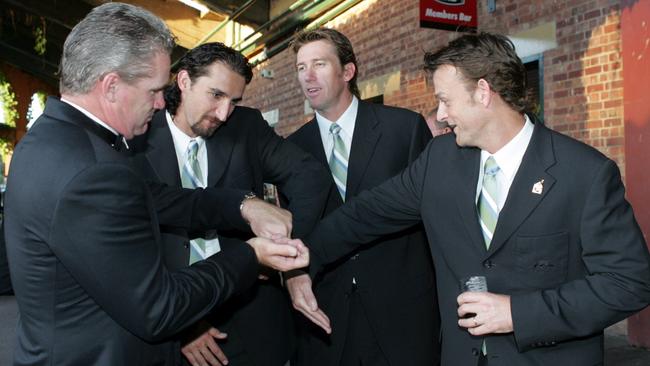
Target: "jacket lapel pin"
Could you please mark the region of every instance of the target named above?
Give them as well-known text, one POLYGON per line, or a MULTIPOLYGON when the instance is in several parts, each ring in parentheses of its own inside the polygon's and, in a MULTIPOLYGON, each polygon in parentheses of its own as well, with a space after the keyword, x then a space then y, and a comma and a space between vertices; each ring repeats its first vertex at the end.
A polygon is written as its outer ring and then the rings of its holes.
POLYGON ((532 188, 532 193, 536 194, 541 195, 543 191, 543 187, 544 179, 542 179, 534 184, 532 188))

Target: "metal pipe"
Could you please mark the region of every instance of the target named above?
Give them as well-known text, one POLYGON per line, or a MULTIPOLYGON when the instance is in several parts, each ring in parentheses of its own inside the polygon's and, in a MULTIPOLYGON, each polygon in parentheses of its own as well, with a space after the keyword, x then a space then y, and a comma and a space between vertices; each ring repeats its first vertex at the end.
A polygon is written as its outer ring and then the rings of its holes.
POLYGON ((211 31, 206 34, 194 47, 196 47, 206 42, 210 38, 224 27, 229 22, 234 20, 242 14, 251 6, 257 1, 255 0, 249 0, 240 7, 231 15, 227 17, 218 25, 211 31))
POLYGON ((279 29, 275 31, 270 35, 265 35, 248 45, 239 50, 247 56, 257 53, 264 45, 277 38, 301 26, 316 14, 324 12, 331 7, 335 7, 338 5, 332 5, 339 2, 341 0, 326 0, 311 4, 300 13, 296 15, 293 19, 279 29))
MULTIPOLYGON (((210 32, 199 41, 193 48, 198 46, 202 44, 220 30, 227 24, 232 20, 234 20, 242 14, 252 5, 257 1, 255 0, 249 0, 235 11, 233 14, 227 17, 218 25, 210 32)), ((171 68, 173 69, 177 65, 179 60, 186 55, 190 51, 188 50, 180 57, 172 63, 171 68)))
MULTIPOLYGON (((306 30, 314 29, 326 23, 363 0, 346 0, 328 11, 305 27, 306 30)), ((292 36, 286 39, 265 52, 263 57, 254 61, 252 65, 256 65, 262 62, 280 52, 286 48, 293 38, 292 36)))
POLYGON ((249 35, 232 46, 234 49, 238 49, 241 45, 263 30, 268 28, 275 23, 286 16, 294 11, 299 8, 306 3, 310 1, 317 2, 321 0, 298 0, 288 7, 289 8, 279 15, 271 19, 265 23, 254 30, 254 32, 249 35))

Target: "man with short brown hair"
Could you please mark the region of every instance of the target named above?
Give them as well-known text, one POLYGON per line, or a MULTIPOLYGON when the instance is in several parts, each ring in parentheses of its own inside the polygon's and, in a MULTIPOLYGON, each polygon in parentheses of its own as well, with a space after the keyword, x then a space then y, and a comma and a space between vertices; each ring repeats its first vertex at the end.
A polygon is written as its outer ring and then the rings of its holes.
MULTIPOLYGON (((377 239, 370 247, 349 253, 314 280, 314 289, 309 275, 298 275, 286 281, 296 309, 320 328, 305 321, 299 336, 297 365, 313 366, 392 365, 428 366, 437 364, 439 356, 439 325, 434 274, 424 234, 420 226, 377 239)), ((366 190, 397 174, 419 155, 431 138, 422 116, 409 110, 362 102, 356 82, 358 73, 356 58, 350 40, 334 29, 320 28, 297 34, 292 45, 295 52, 297 73, 302 91, 316 113, 314 118, 288 138, 313 155, 330 171, 332 187, 329 194, 326 215, 366 190)))
POLYGON ((603 329, 646 307, 650 301, 650 258, 645 241, 628 202, 616 163, 593 148, 549 129, 526 112, 532 108, 526 92, 525 69, 511 41, 504 35, 483 33, 463 35, 438 51, 425 54, 425 68, 432 72, 439 119, 449 123, 455 133, 436 138, 405 171, 369 192, 364 193, 321 222, 307 240, 312 256, 310 274, 327 273, 329 266, 378 238, 424 222, 436 270, 442 328, 442 364, 446 366, 465 365, 601 365, 603 361, 603 329), (484 277, 487 283, 482 292, 467 291, 464 287, 466 277, 484 277))

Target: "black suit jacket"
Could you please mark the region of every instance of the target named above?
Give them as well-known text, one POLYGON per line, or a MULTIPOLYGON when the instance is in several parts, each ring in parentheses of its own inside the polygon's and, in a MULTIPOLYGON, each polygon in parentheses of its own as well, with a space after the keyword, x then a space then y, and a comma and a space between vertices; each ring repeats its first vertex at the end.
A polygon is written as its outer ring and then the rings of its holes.
MULTIPOLYGON (((227 121, 206 142, 208 161, 208 186, 233 188, 255 192, 259 197, 263 196, 263 182, 276 184, 289 199, 288 209, 293 213, 294 235, 303 235, 311 230, 322 213, 328 188, 326 181, 327 173, 314 159, 291 143, 276 135, 263 118, 258 110, 238 106, 227 121)), ((216 309, 211 316, 211 322, 219 329, 229 334, 228 339, 221 344, 224 352, 235 366, 239 361, 255 365, 274 365, 283 366, 289 358, 294 338, 290 303, 276 276, 267 281, 258 281, 258 285, 216 309)), ((159 111, 153 118, 149 132, 131 143, 137 155, 136 161, 139 168, 152 179, 174 186, 181 186, 180 175, 172 136, 163 111, 159 111)), ((211 237, 214 233, 186 233, 166 229, 163 236, 163 253, 166 263, 173 268, 186 268, 189 258, 189 237, 211 237)), ((233 238, 248 239, 255 235, 248 230, 224 230, 218 232, 219 238, 233 238)))
POLYGON ((172 272, 166 269, 161 260, 159 222, 189 230, 223 226, 218 223, 224 217, 213 208, 222 204, 234 190, 221 197, 213 192, 172 189, 160 186, 149 187, 131 167, 126 157, 108 144, 112 134, 66 103, 50 97, 43 114, 18 145, 14 153, 6 192, 5 225, 9 263, 20 314, 14 358, 17 365, 172 365, 178 360, 178 348, 164 340, 206 314, 209 309, 254 282, 258 265, 252 249, 244 244, 230 246, 227 251, 186 269, 172 272))
POLYGON ((511 187, 497 224, 490 248, 486 250, 479 225, 475 202, 481 150, 474 148, 458 148, 453 135, 437 137, 406 171, 337 212, 315 230, 309 240, 314 271, 356 248, 358 243, 424 221, 436 269, 442 324, 442 365, 475 365, 484 339, 487 345, 489 365, 594 365, 603 363, 603 329, 645 307, 650 300, 650 265, 646 244, 624 195, 624 190, 616 164, 591 147, 548 129, 538 123, 511 187), (475 338, 457 325, 457 298, 460 279, 470 275, 483 275, 487 277, 489 292, 510 295, 514 333, 475 338), (544 186, 539 195, 531 189, 538 182, 544 186))
MULTIPOLYGON (((381 348, 391 365, 435 365, 439 356, 438 336, 439 324, 434 282, 434 274, 425 236, 421 225, 379 238, 370 246, 354 252, 327 267, 321 277, 315 278, 315 292, 319 305, 330 318, 332 326, 332 334, 328 337, 319 329, 309 324, 299 344, 299 362, 303 365, 338 365, 342 353, 346 335, 349 305, 346 300, 354 277, 371 325, 381 348)), ((423 118, 418 114, 407 110, 360 102, 349 156, 346 201, 352 201, 361 192, 376 186, 398 173, 417 157, 431 139, 431 135, 423 118)), ((317 122, 313 119, 288 138, 316 157, 324 166, 328 166, 317 122)), ((331 183, 326 214, 344 204, 329 174, 328 179, 331 183)))

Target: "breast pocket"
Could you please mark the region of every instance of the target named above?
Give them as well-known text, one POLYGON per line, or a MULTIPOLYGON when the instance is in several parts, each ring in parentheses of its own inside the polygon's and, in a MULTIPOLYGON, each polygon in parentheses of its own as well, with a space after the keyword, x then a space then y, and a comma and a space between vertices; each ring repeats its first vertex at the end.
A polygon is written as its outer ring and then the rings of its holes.
POLYGON ((532 237, 517 237, 516 241, 517 263, 517 268, 528 287, 539 289, 552 288, 566 281, 567 272, 569 236, 567 232, 548 235, 532 237))

